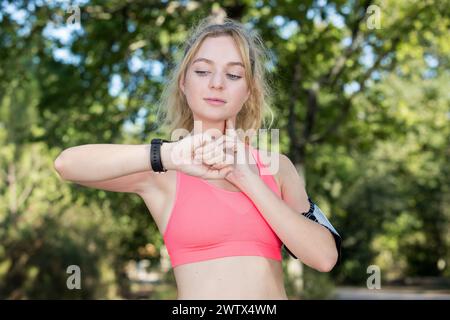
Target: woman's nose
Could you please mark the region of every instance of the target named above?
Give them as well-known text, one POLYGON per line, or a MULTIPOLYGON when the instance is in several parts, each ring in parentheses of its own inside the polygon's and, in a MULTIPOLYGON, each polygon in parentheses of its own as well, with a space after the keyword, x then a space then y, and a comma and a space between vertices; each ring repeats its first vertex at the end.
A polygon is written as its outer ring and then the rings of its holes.
POLYGON ((218 88, 223 88, 223 80, 224 82, 222 75, 218 72, 214 72, 216 73, 212 73, 212 76, 210 82, 210 88, 213 87, 217 89, 218 88))

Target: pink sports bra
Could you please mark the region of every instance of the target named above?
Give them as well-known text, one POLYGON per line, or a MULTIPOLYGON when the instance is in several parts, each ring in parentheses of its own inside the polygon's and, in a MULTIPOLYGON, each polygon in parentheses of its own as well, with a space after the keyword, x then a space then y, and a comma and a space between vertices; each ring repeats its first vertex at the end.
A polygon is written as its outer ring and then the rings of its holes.
MULTIPOLYGON (((178 265, 230 256, 260 256, 281 261, 281 249, 282 243, 251 200, 242 192, 228 191, 215 186, 203 179, 176 171, 177 180, 175 202, 163 237, 173 268, 178 265)), ((281 194, 273 175, 261 175, 261 169, 266 166, 260 161, 259 151, 250 146, 251 153, 256 161, 261 179, 281 198, 281 194)))

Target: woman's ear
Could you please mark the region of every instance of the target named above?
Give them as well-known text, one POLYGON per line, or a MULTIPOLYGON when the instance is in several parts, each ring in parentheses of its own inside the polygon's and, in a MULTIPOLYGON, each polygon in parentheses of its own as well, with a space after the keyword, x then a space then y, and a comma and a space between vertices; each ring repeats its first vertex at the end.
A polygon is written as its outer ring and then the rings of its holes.
POLYGON ((184 81, 183 76, 181 79, 180 77, 179 86, 180 90, 184 93, 182 94, 185 94, 184 89, 185 91, 184 81))
POLYGON ((247 93, 246 97, 245 102, 247 102, 250 96, 250 90, 248 90, 247 93))

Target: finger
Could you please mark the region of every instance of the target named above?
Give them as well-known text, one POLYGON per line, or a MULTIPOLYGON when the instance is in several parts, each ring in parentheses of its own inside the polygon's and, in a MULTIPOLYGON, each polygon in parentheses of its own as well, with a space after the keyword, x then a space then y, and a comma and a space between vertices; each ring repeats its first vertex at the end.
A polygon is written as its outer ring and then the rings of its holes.
POLYGON ((196 153, 194 159, 200 160, 201 161, 206 164, 209 164, 210 166, 210 161, 217 156, 215 153, 209 152, 211 153, 204 154, 206 153, 196 153))
POLYGON ((246 159, 245 154, 245 144, 239 141, 238 142, 236 138, 231 138, 225 142, 225 153, 231 155, 229 154, 233 155, 235 161, 234 164, 238 164, 245 163, 246 159))
POLYGON ((224 149, 226 154, 229 154, 234 155, 237 151, 237 142, 232 138, 231 138, 225 142, 224 145, 224 149))
POLYGON ((228 149, 232 149, 235 139, 231 137, 223 135, 217 142, 218 143, 212 143, 206 146, 199 148, 196 150, 196 154, 202 153, 203 155, 207 155, 211 153, 215 155, 217 155, 223 153, 228 149))
POLYGON ((235 137, 237 135, 236 132, 234 124, 232 118, 230 118, 226 120, 225 126, 226 130, 225 131, 227 136, 235 137))
POLYGON ((223 161, 216 163, 213 165, 212 166, 213 169, 221 169, 223 168, 234 164, 234 156, 230 155, 226 155, 226 157, 223 161))
POLYGON ((214 169, 210 169, 203 177, 205 178, 212 179, 224 179, 228 174, 234 170, 235 169, 231 166, 228 166, 218 170, 214 169))
POLYGON ((202 175, 202 178, 207 179, 222 179, 224 178, 224 174, 220 172, 222 171, 220 170, 210 168, 209 167, 204 175, 202 175))
POLYGON ((235 145, 235 151, 236 157, 239 163, 241 164, 246 162, 246 152, 245 143, 244 143, 241 141, 237 141, 235 145))
POLYGON ((215 140, 215 137, 212 135, 208 133, 204 133, 203 136, 202 146, 208 145, 209 144, 215 140))
POLYGON ((217 141, 221 141, 220 139, 216 139, 214 138, 216 137, 205 134, 203 138, 202 143, 196 146, 195 151, 201 149, 201 150, 207 147, 208 146, 214 145, 217 141))
POLYGON ((223 157, 218 157, 214 159, 211 159, 210 161, 215 163, 210 166, 213 166, 215 168, 221 168, 225 166, 232 165, 234 164, 234 154, 232 155, 228 154, 224 154, 223 157))
POLYGON ((236 145, 242 145, 244 144, 242 140, 240 139, 238 135, 232 137, 230 136, 229 136, 225 139, 225 143, 232 145, 238 146, 236 145))
POLYGON ((234 164, 234 157, 237 152, 237 144, 236 139, 228 136, 223 135, 219 141, 218 139, 218 145, 214 145, 214 142, 211 142, 208 146, 197 148, 195 155, 197 160, 200 160, 210 165, 212 164, 212 161, 216 161, 216 157, 224 159, 220 162, 224 162, 228 164, 234 164), (208 153, 207 150, 211 150, 208 153), (215 149, 212 148, 215 147, 215 149))
POLYGON ((226 136, 224 135, 223 135, 217 139, 213 139, 210 143, 205 144, 202 148, 203 152, 206 153, 210 152, 210 151, 215 149, 220 146, 224 141, 226 136))
POLYGON ((193 159, 193 164, 195 165, 199 165, 203 164, 202 157, 200 156, 194 156, 193 159))
POLYGON ((221 163, 217 164, 216 164, 210 167, 215 170, 220 170, 225 167, 230 166, 227 164, 223 163, 219 164, 221 163))
POLYGON ((222 142, 215 144, 213 144, 213 143, 207 146, 200 148, 197 149, 195 153, 196 155, 201 154, 205 157, 217 156, 224 153, 224 143, 222 140, 222 142))
POLYGON ((206 144, 213 139, 212 138, 208 133, 202 133, 194 135, 193 140, 191 140, 191 144, 189 149, 191 154, 191 158, 194 158, 196 150, 206 144))
POLYGON ((233 166, 227 166, 227 167, 220 169, 220 175, 224 178, 235 169, 234 168, 233 166))
POLYGON ((211 154, 208 156, 202 158, 204 163, 209 164, 207 165, 215 166, 220 165, 221 168, 225 165, 230 165, 234 164, 234 154, 230 154, 226 153, 222 150, 221 149, 219 153, 215 155, 211 154))
POLYGON ((203 162, 211 166, 212 165, 218 164, 224 162, 225 160, 225 154, 220 154, 222 155, 214 156, 216 157, 203 158, 203 162))
MULTIPOLYGON (((238 141, 234 136, 226 135, 222 135, 217 141, 218 144, 223 143, 229 141, 238 141)), ((213 143, 209 145, 214 145, 214 143, 213 143)))
POLYGON ((208 133, 200 133, 193 136, 191 148, 195 150, 197 148, 212 140, 212 136, 208 133))

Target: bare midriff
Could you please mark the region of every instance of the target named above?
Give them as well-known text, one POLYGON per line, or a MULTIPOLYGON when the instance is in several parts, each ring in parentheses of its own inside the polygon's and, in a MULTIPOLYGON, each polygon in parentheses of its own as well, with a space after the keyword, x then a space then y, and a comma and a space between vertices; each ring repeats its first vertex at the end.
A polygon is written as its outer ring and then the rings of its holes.
POLYGON ((257 256, 232 256, 185 264, 174 267, 174 272, 178 290, 177 299, 181 300, 190 299, 247 299, 251 300, 262 299, 271 299, 288 300, 284 286, 282 265, 280 261, 257 256))

